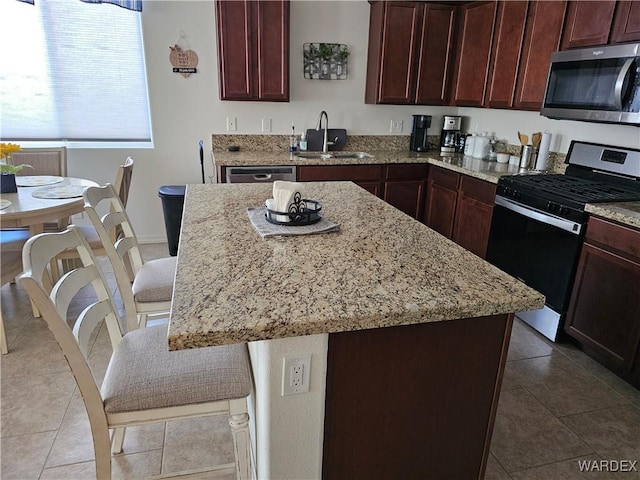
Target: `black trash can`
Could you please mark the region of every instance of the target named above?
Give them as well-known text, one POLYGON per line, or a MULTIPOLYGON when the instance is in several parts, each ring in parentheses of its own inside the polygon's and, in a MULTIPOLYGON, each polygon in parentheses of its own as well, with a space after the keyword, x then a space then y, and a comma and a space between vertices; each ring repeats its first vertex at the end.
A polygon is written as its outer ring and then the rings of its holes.
POLYGON ((158 194, 162 202, 165 225, 168 243, 169 252, 171 256, 176 256, 178 248, 186 186, 172 185, 166 185, 159 188, 158 194))

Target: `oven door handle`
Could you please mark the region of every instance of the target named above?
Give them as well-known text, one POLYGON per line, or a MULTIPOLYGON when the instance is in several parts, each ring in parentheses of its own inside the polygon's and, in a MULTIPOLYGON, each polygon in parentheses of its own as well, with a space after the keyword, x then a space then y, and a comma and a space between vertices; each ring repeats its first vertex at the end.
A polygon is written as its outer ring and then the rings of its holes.
POLYGON ((582 229, 582 225, 578 223, 563 219, 555 216, 549 215, 538 210, 520 204, 507 199, 499 195, 496 195, 495 200, 495 204, 532 219, 540 222, 546 224, 556 227, 573 234, 579 235, 582 229))

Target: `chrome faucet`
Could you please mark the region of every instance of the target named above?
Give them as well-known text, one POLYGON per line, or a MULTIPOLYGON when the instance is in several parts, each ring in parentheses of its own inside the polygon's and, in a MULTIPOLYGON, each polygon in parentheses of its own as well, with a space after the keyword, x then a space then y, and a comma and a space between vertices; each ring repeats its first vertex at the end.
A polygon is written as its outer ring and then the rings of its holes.
POLYGON ((328 150, 328 117, 327 112, 323 110, 320 114, 316 128, 317 131, 321 130, 322 120, 323 115, 325 119, 325 126, 323 138, 323 147, 322 152, 327 154, 328 150))

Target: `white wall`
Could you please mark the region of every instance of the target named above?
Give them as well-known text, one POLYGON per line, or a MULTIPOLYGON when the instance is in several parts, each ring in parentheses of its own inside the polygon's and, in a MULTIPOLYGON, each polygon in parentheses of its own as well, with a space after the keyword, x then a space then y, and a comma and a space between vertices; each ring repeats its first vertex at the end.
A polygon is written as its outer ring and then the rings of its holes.
POLYGON ((364 93, 368 31, 369 5, 366 0, 340 1, 291 1, 291 67, 289 103, 219 101, 214 5, 213 1, 152 0, 144 3, 143 22, 155 149, 133 150, 74 149, 68 154, 70 175, 91 178, 101 183, 112 181, 117 166, 128 153, 136 160, 133 183, 128 208, 141 241, 165 241, 161 203, 156 191, 160 185, 201 182, 197 140, 203 139, 208 148, 211 134, 226 133, 226 117, 237 117, 237 133, 261 134, 261 118, 272 118, 273 134, 288 134, 293 121, 297 131, 315 126, 320 110, 328 111, 330 126, 347 129, 349 134, 389 135, 390 120, 404 120, 404 135, 409 133, 413 113, 433 115, 432 133, 439 133, 442 114, 468 115, 470 129, 486 130, 511 143, 518 143, 517 130, 528 133, 548 130, 555 135, 554 150, 566 153, 571 138, 631 147, 640 147, 640 128, 548 120, 537 113, 468 108, 364 105, 364 93), (302 47, 305 42, 346 43, 351 51, 348 80, 336 81, 307 80, 303 78, 302 47), (198 73, 186 78, 171 71, 168 47, 178 43, 183 32, 188 46, 199 55, 198 73))

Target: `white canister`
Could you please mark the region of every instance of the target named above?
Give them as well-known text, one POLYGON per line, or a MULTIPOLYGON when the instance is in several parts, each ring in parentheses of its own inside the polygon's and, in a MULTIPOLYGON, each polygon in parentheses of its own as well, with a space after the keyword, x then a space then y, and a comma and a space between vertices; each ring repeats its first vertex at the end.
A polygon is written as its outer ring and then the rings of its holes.
POLYGON ((507 153, 497 153, 497 157, 496 159, 497 163, 504 164, 505 164, 509 163, 510 157, 511 156, 507 153))
POLYGON ((464 154, 466 156, 472 156, 474 151, 475 142, 476 138, 477 138, 475 133, 472 134, 468 135, 467 136, 465 141, 464 154))
POLYGON ((489 142, 490 140, 489 135, 488 137, 488 132, 482 132, 478 137, 477 135, 475 142, 473 152, 473 158, 485 158, 488 154, 490 146, 489 142))

